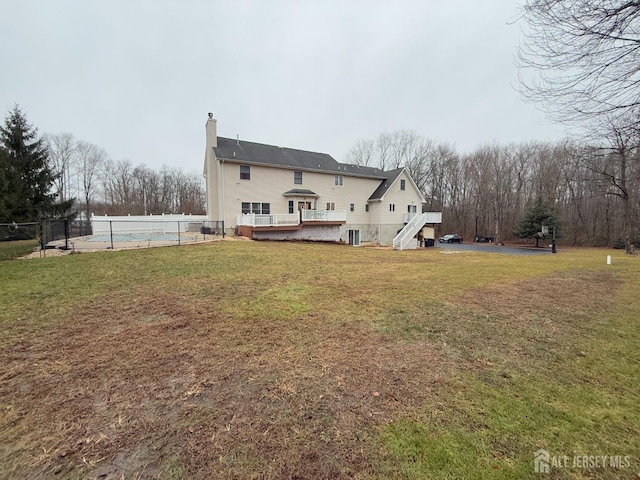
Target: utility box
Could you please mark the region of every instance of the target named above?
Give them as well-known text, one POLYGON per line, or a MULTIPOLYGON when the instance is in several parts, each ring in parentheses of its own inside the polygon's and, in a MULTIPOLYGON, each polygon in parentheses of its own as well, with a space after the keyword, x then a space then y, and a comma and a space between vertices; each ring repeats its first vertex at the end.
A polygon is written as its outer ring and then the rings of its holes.
POLYGON ((433 247, 435 244, 435 228, 433 227, 428 227, 424 226, 422 230, 422 235, 425 248, 426 247, 433 247))

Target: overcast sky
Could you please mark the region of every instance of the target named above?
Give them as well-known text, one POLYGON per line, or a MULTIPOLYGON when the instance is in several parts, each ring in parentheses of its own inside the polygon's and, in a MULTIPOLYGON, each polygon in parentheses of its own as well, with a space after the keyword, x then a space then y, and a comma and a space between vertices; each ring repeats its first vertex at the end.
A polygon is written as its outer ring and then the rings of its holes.
POLYGON ((204 153, 204 126, 209 111, 218 119, 218 135, 326 153, 341 161, 358 138, 371 138, 384 131, 408 129, 433 140, 451 143, 462 153, 484 143, 558 139, 564 134, 562 127, 551 125, 535 107, 522 101, 517 94, 518 71, 514 63, 515 49, 521 37, 520 24, 510 24, 517 15, 519 2, 506 0, 340 1, 315 0, 281 1, 76 0, 0 0, 0 107, 4 116, 17 102, 41 133, 69 132, 80 139, 105 147, 112 158, 157 168, 164 164, 200 172, 204 153))

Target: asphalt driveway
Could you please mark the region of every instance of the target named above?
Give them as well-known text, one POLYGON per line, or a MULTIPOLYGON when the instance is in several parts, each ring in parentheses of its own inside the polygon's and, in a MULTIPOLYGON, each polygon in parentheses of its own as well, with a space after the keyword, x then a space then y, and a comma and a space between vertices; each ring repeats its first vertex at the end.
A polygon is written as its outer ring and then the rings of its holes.
POLYGON ((546 246, 538 248, 526 246, 502 246, 491 243, 454 243, 450 244, 446 243, 439 243, 436 241, 435 247, 440 248, 445 250, 478 252, 507 254, 516 255, 551 255, 552 253, 550 247, 546 246))

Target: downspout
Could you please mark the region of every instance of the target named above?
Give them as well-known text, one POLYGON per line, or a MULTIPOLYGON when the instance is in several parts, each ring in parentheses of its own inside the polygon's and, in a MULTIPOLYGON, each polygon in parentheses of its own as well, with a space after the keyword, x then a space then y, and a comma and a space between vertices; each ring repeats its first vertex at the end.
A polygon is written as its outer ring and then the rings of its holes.
POLYGON ((221 193, 221 201, 220 203, 222 211, 222 217, 221 219, 224 223, 226 227, 226 212, 225 205, 224 174, 224 159, 220 159, 220 177, 221 185, 220 189, 221 193))

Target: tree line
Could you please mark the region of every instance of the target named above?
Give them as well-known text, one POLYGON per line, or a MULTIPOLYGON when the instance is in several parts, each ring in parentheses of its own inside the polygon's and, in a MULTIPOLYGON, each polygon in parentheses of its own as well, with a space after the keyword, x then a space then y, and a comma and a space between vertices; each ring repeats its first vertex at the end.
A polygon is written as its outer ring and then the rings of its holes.
POLYGON ((80 203, 83 210, 100 215, 141 215, 171 213, 205 214, 206 206, 206 195, 201 175, 194 173, 184 173, 181 169, 163 166, 157 171, 143 164, 135 165, 128 160, 113 160, 103 148, 94 144, 76 139, 71 133, 45 134, 45 139, 50 155, 52 167, 57 174, 54 184, 55 193, 62 199, 73 197, 80 203))
MULTIPOLYGON (((612 246, 622 243, 628 246, 638 242, 640 183, 640 128, 633 124, 611 122, 600 141, 571 139, 555 142, 528 142, 508 145, 492 144, 483 145, 468 153, 460 153, 450 144, 434 141, 407 130, 380 134, 376 138, 358 141, 348 153, 346 162, 377 167, 385 170, 406 167, 426 199, 425 210, 444 212, 443 230, 459 233, 467 238, 489 237, 498 242, 535 235, 539 226, 522 224, 542 212, 555 225, 556 221, 563 242, 573 245, 612 246)), ((0 130, 0 222, 21 222, 75 215, 79 212, 118 215, 124 214, 205 213, 206 196, 201 176, 165 166, 156 170, 124 160, 114 161, 102 147, 77 139, 70 133, 39 136, 16 106, 9 114, 0 130)))
POLYGON ((638 241, 640 185, 639 129, 610 127, 609 137, 588 143, 575 139, 552 142, 527 142, 507 145, 493 144, 482 145, 467 153, 459 153, 452 145, 428 139, 412 131, 403 130, 391 133, 383 133, 372 139, 359 140, 348 153, 346 159, 348 163, 378 167, 386 170, 406 167, 427 201, 426 211, 443 211, 443 228, 448 233, 458 233, 466 238, 489 237, 500 242, 533 235, 522 233, 522 223, 534 209, 543 207, 549 210, 548 218, 557 218, 560 237, 563 243, 573 245, 614 246, 626 240, 631 243, 638 241))
MULTIPOLYGON (((595 147, 587 148, 586 169, 592 176, 594 194, 605 204, 598 211, 600 224, 603 214, 606 219, 601 227, 607 229, 611 223, 623 239, 627 253, 633 253, 638 237, 638 153, 640 122, 640 2, 623 0, 575 0, 570 2, 559 0, 527 0, 522 4, 520 21, 526 23, 516 58, 520 71, 521 96, 545 111, 549 118, 569 126, 595 147)), ((573 217, 591 214, 591 208, 575 204, 573 217)))
POLYGON ((37 129, 28 123, 26 116, 17 105, 6 116, 4 125, 0 127, 0 223, 13 222, 36 222, 43 219, 87 217, 92 213, 104 215, 181 213, 204 214, 206 210, 206 196, 202 177, 194 173, 184 173, 181 169, 164 166, 157 171, 142 164, 135 165, 128 160, 113 160, 103 147, 76 138, 69 133, 39 135, 37 129))

